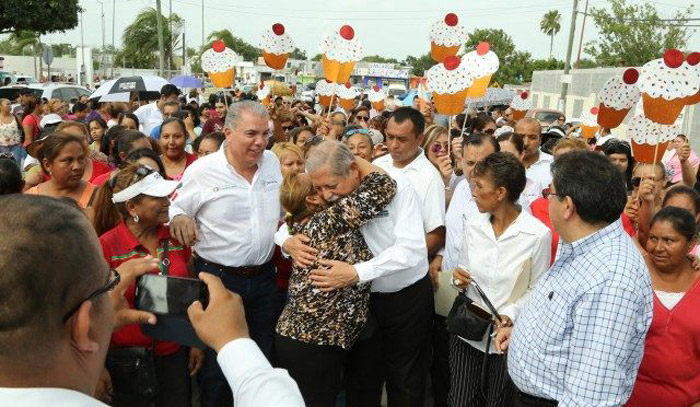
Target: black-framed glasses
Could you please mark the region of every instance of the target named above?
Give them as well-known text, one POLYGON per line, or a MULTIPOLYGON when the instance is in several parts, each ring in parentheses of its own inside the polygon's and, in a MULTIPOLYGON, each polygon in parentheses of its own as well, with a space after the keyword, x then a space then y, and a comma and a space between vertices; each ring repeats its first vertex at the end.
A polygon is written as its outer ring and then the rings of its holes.
POLYGON ((287 132, 295 128, 297 126, 293 125, 289 125, 291 126, 281 126, 281 127, 283 131, 287 132))
POLYGON ((113 290, 119 283, 121 278, 118 272, 114 269, 110 269, 110 278, 108 282, 102 287, 94 291, 81 301, 69 311, 65 314, 62 320, 65 324, 80 307, 83 303, 94 300, 94 299, 103 294, 113 290))
POLYGON ((542 190, 542 194, 543 198, 548 199, 552 196, 556 196, 561 198, 563 197, 557 194, 557 193, 552 191, 551 187, 549 187, 542 190))
POLYGON ((366 122, 370 119, 369 118, 368 116, 356 116, 356 119, 360 120, 364 122, 366 122))

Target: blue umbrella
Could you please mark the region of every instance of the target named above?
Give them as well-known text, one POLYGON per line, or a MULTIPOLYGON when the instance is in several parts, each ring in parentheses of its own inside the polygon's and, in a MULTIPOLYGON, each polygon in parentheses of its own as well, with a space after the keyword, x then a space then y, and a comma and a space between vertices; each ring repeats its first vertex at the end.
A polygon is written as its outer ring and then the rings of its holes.
POLYGON ((171 84, 175 85, 180 88, 202 88, 204 84, 200 80, 192 76, 181 75, 179 76, 173 77, 170 81, 171 84))

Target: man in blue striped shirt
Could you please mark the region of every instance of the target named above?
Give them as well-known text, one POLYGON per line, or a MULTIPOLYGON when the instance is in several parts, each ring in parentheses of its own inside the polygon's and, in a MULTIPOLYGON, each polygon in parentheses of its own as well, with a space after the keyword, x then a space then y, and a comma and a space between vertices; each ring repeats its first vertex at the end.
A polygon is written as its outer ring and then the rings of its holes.
POLYGON ((508 348, 508 371, 519 392, 513 405, 527 407, 554 406, 621 406, 627 401, 631 393, 643 354, 645 338, 652 316, 652 292, 650 278, 642 256, 622 227, 619 219, 626 202, 625 183, 621 174, 603 156, 589 152, 570 152, 556 159, 552 167, 553 179, 549 199, 550 217, 561 238, 555 263, 535 288, 510 336, 510 330, 500 330, 495 343, 502 349, 508 348))

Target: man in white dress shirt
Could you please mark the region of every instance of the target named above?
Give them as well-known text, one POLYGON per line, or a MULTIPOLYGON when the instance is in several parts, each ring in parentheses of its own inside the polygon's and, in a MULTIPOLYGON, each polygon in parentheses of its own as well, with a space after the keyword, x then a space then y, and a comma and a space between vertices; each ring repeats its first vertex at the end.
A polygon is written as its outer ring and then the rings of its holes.
MULTIPOLYGON (((196 161, 185 171, 180 188, 170 208, 171 234, 187 245, 194 243, 196 272, 205 271, 219 276, 228 289, 241 295, 246 308, 246 317, 252 338, 270 359, 274 343, 274 331, 279 309, 274 266, 271 262, 274 248, 274 236, 280 217, 279 193, 282 179, 279 162, 274 154, 265 150, 268 141, 269 121, 267 109, 257 102, 244 101, 230 105, 224 128, 226 141, 218 151, 196 161)), ((221 371, 216 363, 215 353, 208 348, 200 376, 200 398, 202 407, 212 407, 230 404, 231 392, 221 371)))
POLYGON ((167 102, 177 102, 181 91, 174 85, 170 84, 166 84, 161 88, 159 100, 155 102, 144 105, 135 110, 134 114, 138 117, 141 130, 144 134, 149 135, 154 128, 162 123, 164 119, 163 112, 164 107, 167 102))
MULTIPOLYGON (((386 378, 389 407, 422 407, 429 359, 430 332, 433 310, 432 288, 427 272, 428 266, 425 233, 422 220, 421 201, 404 173, 396 172, 393 177, 397 183, 397 195, 380 215, 361 228, 362 234, 375 257, 371 260, 352 265, 339 261, 319 260, 327 269, 312 270, 311 278, 321 291, 330 291, 357 283, 372 282, 370 310, 376 324, 368 339, 357 342, 348 356, 345 374, 347 407, 379 406, 383 379, 386 378)), ((332 141, 325 141, 311 149, 307 158, 306 167, 317 190, 326 202, 333 202, 357 189, 361 180, 357 171, 353 171, 354 159, 345 145, 332 141)), ((297 261, 309 263, 303 257, 311 248, 303 244, 303 237, 296 235, 283 240, 282 246, 297 261)))
POLYGON ((542 139, 541 126, 538 120, 533 118, 523 118, 516 123, 515 128, 515 133, 521 135, 525 143, 525 150, 523 156, 523 162, 526 168, 526 176, 534 181, 538 182, 542 188, 548 187, 552 179, 550 167, 554 157, 540 150, 542 139))
MULTIPOLYGON (((158 261, 149 256, 124 263, 115 272, 107 268, 97 237, 87 219, 74 205, 54 198, 13 195, 0 199, 0 211, 8 216, 0 217, 0 234, 7 237, 0 248, 0 264, 4 265, 0 279, 0 338, 0 406, 35 407, 107 407, 101 402, 92 398, 100 378, 113 329, 126 323, 156 323, 155 315, 127 308, 124 294, 138 276, 158 269, 158 261), (27 250, 41 255, 26 256, 27 250)), ((240 297, 227 291, 216 277, 206 274, 200 275, 210 291, 210 301, 205 311, 199 301, 190 306, 188 313, 197 333, 203 341, 218 352, 218 359, 235 393, 236 407, 255 407, 268 406, 303 407, 304 403, 297 386, 285 371, 272 368, 253 341, 249 339, 240 297)))

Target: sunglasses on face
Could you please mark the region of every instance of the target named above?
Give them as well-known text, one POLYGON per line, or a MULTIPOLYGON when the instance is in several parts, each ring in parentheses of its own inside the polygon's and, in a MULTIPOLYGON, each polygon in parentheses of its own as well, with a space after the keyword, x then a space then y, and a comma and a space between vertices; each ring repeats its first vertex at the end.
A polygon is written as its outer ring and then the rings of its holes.
POLYGON ((363 121, 365 122, 369 120, 369 117, 367 116, 356 116, 356 119, 359 120, 363 121))
POLYGON ((436 142, 432 145, 431 149, 433 153, 437 153, 441 151, 442 150, 447 151, 448 147, 448 143, 447 142, 443 143, 436 142))
POLYGON ((282 130, 286 132, 288 132, 288 131, 293 129, 296 127, 293 125, 289 125, 291 126, 281 126, 282 130))

